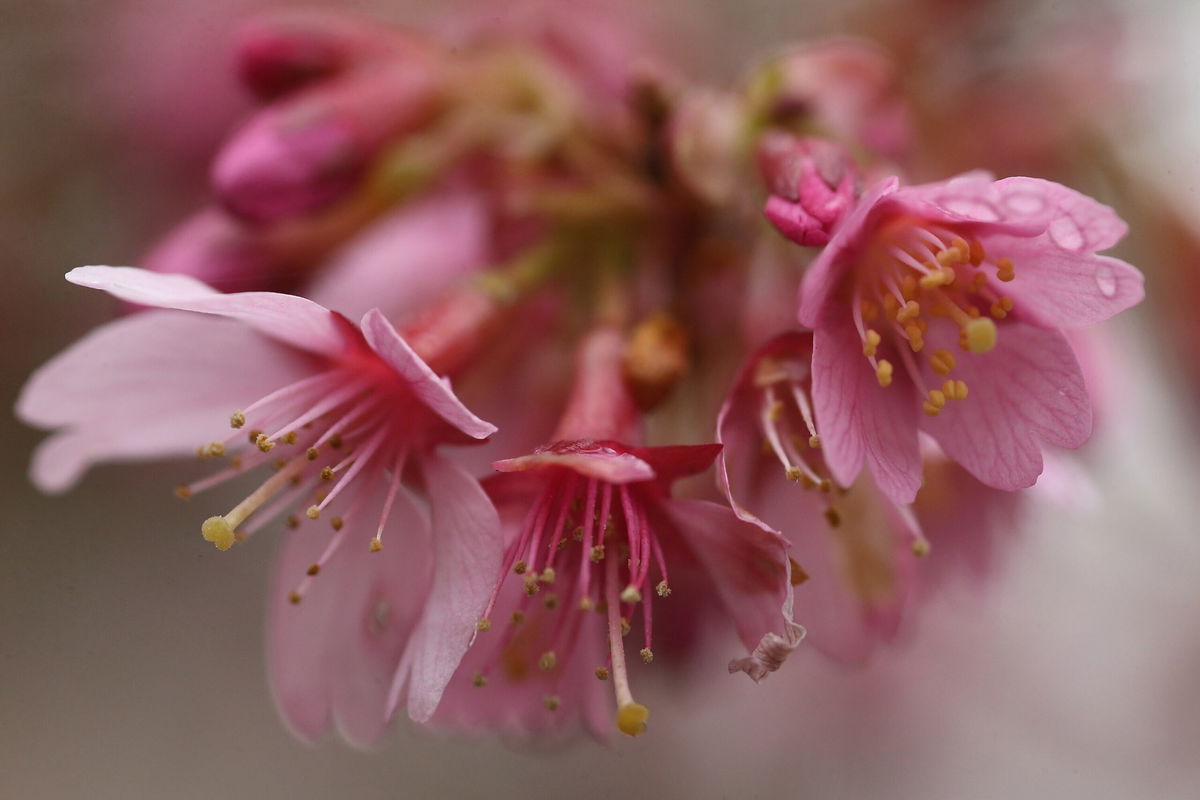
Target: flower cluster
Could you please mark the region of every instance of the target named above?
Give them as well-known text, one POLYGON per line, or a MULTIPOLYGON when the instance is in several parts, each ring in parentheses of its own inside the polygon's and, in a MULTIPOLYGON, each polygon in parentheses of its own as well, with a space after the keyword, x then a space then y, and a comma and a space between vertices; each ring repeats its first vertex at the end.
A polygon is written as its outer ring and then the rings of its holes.
POLYGON ((124 315, 94 331, 32 375, 16 408, 27 423, 53 431, 34 456, 32 478, 46 492, 66 491, 93 462, 195 455, 208 470, 175 492, 195 505, 215 485, 243 485, 244 500, 198 515, 201 537, 222 551, 249 545, 278 520, 282 529, 271 595, 268 656, 272 687, 288 726, 309 740, 335 729, 356 744, 378 740, 399 708, 423 725, 527 737, 582 726, 598 736, 645 731, 650 712, 633 691, 641 672, 704 661, 723 630, 742 643, 727 668, 761 681, 805 639, 836 660, 859 660, 895 635, 934 580, 923 559, 935 544, 970 552, 1013 527, 1015 493, 1039 480, 1045 448, 1079 448, 1092 432, 1092 405, 1067 331, 1095 324, 1141 301, 1141 273, 1105 254, 1126 231, 1112 210, 1055 182, 972 173, 927 184, 910 184, 908 114, 886 54, 862 43, 835 40, 790 50, 756 66, 742 85, 724 90, 692 83, 667 64, 643 57, 612 19, 581 22, 549 7, 496 20, 460 19, 437 36, 329 13, 269 16, 246 27, 238 40, 239 75, 262 105, 218 153, 212 169, 212 202, 150 250, 140 268, 81 266, 66 278, 124 301, 124 315))

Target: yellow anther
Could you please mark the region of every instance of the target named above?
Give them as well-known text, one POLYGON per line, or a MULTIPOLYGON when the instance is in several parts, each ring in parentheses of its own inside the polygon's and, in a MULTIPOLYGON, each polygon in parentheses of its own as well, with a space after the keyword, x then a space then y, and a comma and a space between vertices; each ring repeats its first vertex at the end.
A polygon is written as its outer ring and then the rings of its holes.
POLYGON ((307 460, 311 461, 316 460, 319 456, 319 450, 315 447, 309 447, 306 452, 306 456, 307 460))
POLYGON ((543 700, 543 704, 546 709, 550 711, 555 711, 561 706, 561 699, 557 696, 546 696, 543 700))
POLYGON ((553 610, 559 607, 559 599, 557 595, 553 593, 547 593, 543 601, 545 607, 549 610, 553 610))
POLYGON ((876 369, 876 377, 880 386, 885 388, 892 383, 893 373, 893 366, 888 360, 880 360, 876 369))
POLYGON ((319 574, 320 570, 320 565, 316 563, 312 563, 308 568, 305 573, 310 576, 315 576, 319 574))
POLYGON ((283 440, 286 444, 293 445, 298 441, 298 434, 293 431, 285 434, 283 440))
POLYGON ((188 500, 191 496, 191 491, 189 487, 185 485, 180 485, 175 488, 174 491, 175 496, 183 500, 188 500))
POLYGON ((945 406, 947 399, 945 394, 940 390, 935 389, 928 392, 928 400, 934 405, 940 408, 945 406))
POLYGON ((940 268, 924 276, 918 281, 922 289, 927 290, 932 290, 952 282, 955 272, 949 268, 940 268), (948 280, 947 276, 950 276, 948 280))
POLYGON ((238 429, 242 428, 246 422, 245 414, 241 411, 234 411, 230 418, 230 422, 231 428, 238 429))
POLYGON ((649 716, 649 708, 639 703, 631 702, 621 706, 616 715, 616 723, 619 730, 630 736, 636 736, 644 732, 647 728, 646 724, 649 716))
POLYGON ((343 442, 342 438, 339 434, 335 434, 329 439, 329 443, 330 447, 336 450, 341 448, 343 446, 343 442))
POLYGON ((811 435, 808 441, 808 444, 810 448, 816 449, 821 447, 821 440, 819 435, 811 435))
POLYGON ((789 557, 789 561, 791 569, 790 582, 791 586, 797 586, 802 584, 811 578, 807 573, 795 559, 789 557))
POLYGON ((829 525, 835 528, 839 526, 841 522, 841 515, 834 507, 830 506, 825 511, 825 517, 829 525))
POLYGON ((948 380, 944 382, 941 390, 947 399, 954 400, 965 400, 967 395, 968 387, 964 380, 948 380))
POLYGON ((918 302, 914 300, 910 300, 896 313, 896 321, 902 324, 910 320, 915 319, 920 315, 921 308, 918 302))
POLYGON ((865 334, 863 345, 863 354, 868 357, 874 356, 877 352, 877 348, 881 341, 881 337, 878 332, 872 329, 868 329, 865 334))
POLYGON ((271 441, 265 434, 260 433, 254 438, 254 443, 263 453, 268 452, 276 446, 275 442, 271 441))
POLYGON ((528 567, 525 561, 519 559, 513 566, 513 572, 516 574, 523 574, 527 571, 528 567))
POLYGON ((553 567, 548 566, 539 577, 539 579, 542 583, 549 584, 553 584, 556 579, 556 573, 553 567))
POLYGON ((535 576, 531 574, 524 577, 523 589, 527 596, 531 597, 535 595, 540 591, 540 587, 535 576))
POLYGON ((315 520, 319 519, 320 515, 320 507, 316 505, 312 505, 306 509, 306 516, 311 520, 315 520))
POLYGON ((972 239, 970 243, 969 250, 969 259, 972 266, 979 266, 986 257, 986 253, 981 243, 977 240, 972 239))
POLYGON ((1015 277, 1015 271, 1013 262, 1007 258, 1001 258, 996 260, 997 274, 997 278, 1002 281, 1007 282, 1012 281, 1015 277))
POLYGON ((594 674, 599 680, 604 681, 609 678, 609 671, 605 666, 600 666, 595 669, 594 674))
POLYGON ((484 688, 487 684, 487 678, 481 673, 476 673, 472 680, 473 685, 477 688, 484 688))
POLYGON ((987 353, 995 347, 997 340, 997 331, 994 322, 987 318, 977 318, 966 324, 962 330, 965 335, 966 349, 973 353, 987 353))
POLYGON ((298 528, 300 524, 300 520, 295 514, 289 515, 286 521, 286 526, 290 529, 294 529, 298 528))
POLYGON ((631 626, 629 620, 625 616, 620 619, 621 634, 624 636, 629 634, 631 630, 631 626))
POLYGON ((926 400, 922 405, 922 409, 928 416, 933 417, 937 416, 941 410, 941 406, 936 405, 926 400))
POLYGON ((671 590, 666 580, 662 580, 656 586, 656 594, 661 597, 666 597, 671 594, 671 590))
POLYGON ((947 266, 962 260, 960 251, 955 248, 948 248, 940 251, 935 255, 940 266, 947 266))
POLYGON ((339 531, 343 528, 344 524, 344 519, 340 517, 335 517, 330 520, 331 527, 335 531, 339 531))
POLYGON ((577 526, 572 532, 572 539, 577 542, 581 542, 583 538, 584 532, 584 528, 581 526, 577 526))
POLYGON ((782 402, 776 401, 769 406, 767 413, 768 419, 772 422, 777 422, 781 418, 783 410, 782 402))
POLYGON ((872 301, 867 299, 863 299, 860 304, 861 312, 863 319, 867 321, 872 321, 878 318, 879 310, 876 304, 872 301))
POLYGON ((329 466, 326 466, 321 469, 320 475, 321 479, 325 481, 331 481, 335 476, 333 468, 329 466))
POLYGON ((939 349, 930 357, 930 365, 934 371, 943 376, 947 375, 953 370, 956 365, 956 360, 952 353, 945 349, 939 349))
POLYGON ((371 538, 369 545, 369 552, 375 553, 380 552, 383 548, 382 541, 378 538, 371 538))
POLYGON ((986 286, 987 282, 986 274, 982 272, 977 272, 968 287, 969 291, 978 293, 986 286))
POLYGON ((224 455, 226 451, 225 445, 220 442, 212 442, 203 449, 205 458, 218 458, 224 455))
POLYGON ((642 601, 642 593, 635 587, 631 585, 627 585, 621 592, 620 597, 622 603, 634 604, 642 601))
POLYGON ((556 654, 552 651, 547 651, 540 656, 538 663, 540 669, 544 671, 549 671, 555 668, 557 661, 556 654))
POLYGON ((827 479, 821 479, 817 485, 818 489, 823 493, 829 494, 832 490, 832 483, 827 479))
POLYGON ((804 476, 803 471, 797 466, 790 466, 785 471, 785 476, 787 480, 794 482, 799 482, 804 476))
POLYGON ((929 554, 931 547, 929 541, 923 538, 919 538, 912 543, 911 550, 914 556, 920 558, 924 558, 929 554))
POLYGON ((917 281, 915 277, 911 273, 905 275, 901 282, 901 293, 905 300, 911 302, 916 295, 917 281))
POLYGON ((486 618, 479 618, 475 624, 475 630, 481 632, 485 632, 490 630, 492 626, 490 619, 486 618))
POLYGON ((525 613, 519 610, 515 610, 510 616, 510 625, 517 626, 523 623, 525 619, 525 613))
POLYGON ((288 598, 289 602, 294 605, 298 604, 302 601, 302 596, 300 592, 294 590, 289 593, 288 598))
POLYGON ((596 545, 591 548, 589 555, 590 560, 594 563, 598 563, 605 558, 605 545, 596 545))
POLYGON ((811 490, 817 486, 817 482, 806 473, 801 475, 799 483, 804 490, 811 490))
POLYGON ((594 601, 590 598, 585 596, 580 599, 578 606, 581 611, 592 611, 595 607, 594 601))
POLYGON ((923 347, 923 333, 919 326, 911 323, 905 326, 905 333, 909 340, 909 345, 913 352, 919 352, 923 347))
POLYGON ((640 651, 640 655, 644 663, 652 663, 653 659, 653 652, 648 648, 642 648, 640 651))
POLYGON ((224 516, 214 516, 207 519, 202 525, 202 538, 212 543, 221 551, 226 551, 235 543, 234 529, 224 516))
POLYGON ((884 315, 887 318, 894 318, 900 305, 895 296, 890 293, 884 295, 882 300, 884 315))

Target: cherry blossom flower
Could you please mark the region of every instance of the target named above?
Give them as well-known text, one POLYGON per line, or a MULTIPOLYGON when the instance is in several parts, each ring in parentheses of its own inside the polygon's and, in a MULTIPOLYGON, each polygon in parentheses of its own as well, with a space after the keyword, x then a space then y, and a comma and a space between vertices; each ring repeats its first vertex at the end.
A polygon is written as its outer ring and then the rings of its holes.
POLYGON ((734 663, 758 679, 774 669, 799 642, 803 631, 790 618, 789 566, 782 537, 764 526, 739 520, 729 509, 711 502, 671 498, 670 486, 675 480, 708 469, 719 446, 636 447, 620 442, 634 435, 635 411, 619 377, 623 340, 614 328, 600 328, 583 345, 575 394, 553 442, 528 455, 494 463, 503 474, 489 481, 489 493, 497 503, 506 531, 507 553, 486 610, 477 625, 481 633, 450 688, 434 722, 475 729, 500 729, 520 735, 557 727, 578 714, 593 733, 601 737, 611 731, 611 705, 603 699, 609 683, 616 697, 616 729, 633 737, 643 731, 650 712, 633 698, 625 639, 638 635, 640 661, 649 664, 654 660, 654 606, 685 602, 697 614, 709 606, 706 595, 718 598, 748 648, 763 647, 768 651, 734 663), (703 597, 679 597, 671 575, 677 570, 694 578, 682 584, 703 597))
POLYGON ((81 267, 67 279, 139 305, 159 307, 107 324, 34 373, 19 401, 18 414, 31 424, 56 430, 35 456, 33 478, 46 491, 64 490, 94 461, 180 455, 202 443, 198 456, 226 464, 212 475, 176 490, 184 499, 262 468, 274 470, 231 510, 203 521, 202 537, 223 551, 253 535, 272 519, 290 513, 271 609, 269 659, 275 694, 286 720, 301 737, 314 738, 334 724, 351 741, 368 743, 382 734, 388 719, 384 701, 405 702, 413 719, 428 719, 466 647, 491 586, 501 553, 495 511, 476 481, 435 449, 440 445, 484 440, 496 429, 467 410, 433 369, 456 344, 425 329, 417 338, 427 363, 377 310, 366 312, 359 326, 307 299, 272 293, 220 294, 190 277, 123 268, 81 267))
POLYGON ((938 477, 913 506, 895 504, 863 474, 849 487, 838 486, 825 463, 812 407, 812 333, 795 331, 783 333, 756 351, 745 363, 718 416, 718 439, 724 446, 717 465, 720 485, 739 517, 778 528, 792 544, 791 555, 799 566, 796 606, 805 623, 809 643, 838 662, 866 660, 879 643, 893 641, 913 614, 913 607, 958 570, 975 580, 986 577, 1000 533, 1013 526, 1013 495, 983 486, 937 452, 925 455, 938 477), (924 560, 935 545, 936 556, 924 560))
POLYGON ((1142 300, 1142 274, 1121 260, 1095 254, 1116 244, 1127 228, 1111 209, 1060 185, 1028 177, 994 181, 981 172, 946 181, 901 189, 895 179, 882 181, 865 194, 805 276, 800 295, 799 321, 814 330, 813 409, 822 434, 825 461, 839 485, 851 485, 865 462, 882 490, 897 503, 910 503, 921 482, 917 430, 929 432, 947 454, 988 486, 1011 490, 1033 485, 1042 467, 1041 444, 1077 448, 1091 433, 1091 411, 1080 368, 1061 329, 1093 325, 1142 300))

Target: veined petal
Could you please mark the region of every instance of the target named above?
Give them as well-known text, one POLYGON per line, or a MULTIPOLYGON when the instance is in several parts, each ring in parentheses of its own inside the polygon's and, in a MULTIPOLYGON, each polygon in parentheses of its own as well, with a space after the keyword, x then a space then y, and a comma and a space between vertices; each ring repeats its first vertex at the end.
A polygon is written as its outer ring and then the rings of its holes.
MULTIPOLYGON (((955 402, 936 417, 924 419, 922 425, 938 442, 947 454, 984 483, 997 489, 1014 490, 1033 485, 1042 469, 1041 442, 1075 449, 1091 435, 1092 413, 1081 371, 1069 344, 1061 333, 1014 320, 1005 324, 994 350, 984 354, 961 353, 952 377, 966 381, 970 394, 965 401, 955 402)), ((958 330, 945 320, 934 320, 927 336, 930 348, 954 347, 958 330)), ((926 367, 926 379, 935 384, 942 379, 926 367)))
POLYGON ((882 388, 861 351, 861 344, 847 313, 843 320, 831 320, 830 324, 814 332, 812 376, 814 413, 822 441, 822 454, 836 481, 843 486, 852 486, 864 462, 869 465, 877 483, 886 495, 898 504, 910 504, 921 484, 921 470, 917 434, 917 411, 914 390, 904 370, 897 370, 891 386, 882 388))
POLYGON ((501 565, 502 545, 498 514, 477 481, 452 462, 430 452, 421 461, 432 513, 434 563, 432 581, 425 609, 392 680, 386 706, 390 715, 400 704, 407 704, 409 716, 419 722, 431 718, 447 685, 467 651, 501 565))
POLYGON ((71 283, 105 291, 120 299, 141 305, 211 314, 237 319, 266 335, 301 349, 329 356, 337 356, 345 350, 349 342, 345 324, 334 313, 311 301, 297 296, 268 292, 253 292, 222 294, 190 276, 156 273, 129 267, 87 266, 71 270, 66 276, 71 283))
POLYGON ((440 377, 419 357, 378 309, 372 309, 362 318, 361 329, 364 337, 373 351, 405 380, 410 390, 441 418, 467 435, 477 439, 484 439, 496 431, 496 427, 476 416, 457 398, 446 379, 440 377))

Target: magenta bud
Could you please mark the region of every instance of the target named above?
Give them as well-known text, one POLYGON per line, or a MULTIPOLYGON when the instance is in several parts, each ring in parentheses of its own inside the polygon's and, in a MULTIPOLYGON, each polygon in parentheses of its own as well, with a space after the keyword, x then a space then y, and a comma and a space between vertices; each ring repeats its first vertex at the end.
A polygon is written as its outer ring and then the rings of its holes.
POLYGON ((285 270, 273 250, 253 229, 249 229, 219 210, 209 209, 195 214, 160 240, 139 263, 143 268, 157 272, 189 275, 223 291, 265 290, 279 288, 279 277, 285 270))
POLYGON ((366 166, 368 157, 347 127, 326 115, 300 114, 290 108, 286 113, 268 111, 254 119, 229 142, 218 155, 212 174, 214 187, 220 199, 231 212, 248 221, 267 224, 313 212, 327 206, 343 196, 356 185, 366 166))
POLYGON ((244 29, 237 50, 237 69, 242 82, 261 99, 271 100, 341 71, 349 58, 349 52, 342 42, 319 35, 319 31, 294 30, 258 25, 244 29))
POLYGON ((761 172, 771 194, 764 207, 764 215, 784 236, 804 246, 821 246, 828 243, 831 233, 853 202, 857 180, 857 171, 846 150, 831 142, 814 138, 800 139, 781 133, 770 133, 764 137, 759 147, 759 161, 761 172))

